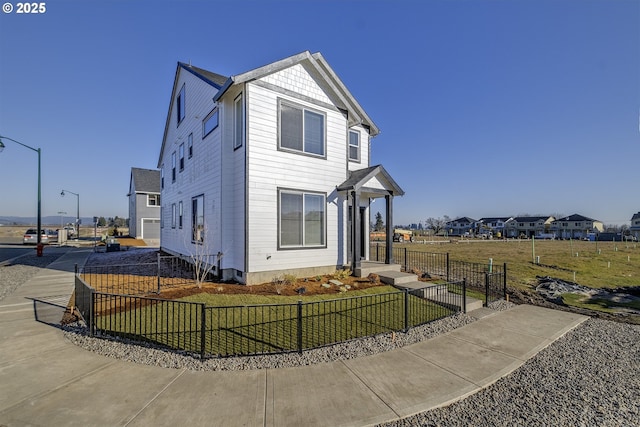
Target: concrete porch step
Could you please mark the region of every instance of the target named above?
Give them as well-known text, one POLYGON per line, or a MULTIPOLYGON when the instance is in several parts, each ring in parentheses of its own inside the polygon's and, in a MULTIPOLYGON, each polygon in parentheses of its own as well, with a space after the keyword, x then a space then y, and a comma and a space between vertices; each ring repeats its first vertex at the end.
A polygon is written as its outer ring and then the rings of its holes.
POLYGON ((382 271, 378 273, 381 282, 395 286, 409 283, 413 282, 417 282, 417 275, 398 271, 382 271))
POLYGON ((378 274, 385 271, 395 271, 400 272, 401 268, 400 264, 387 264, 379 262, 366 261, 362 261, 361 266, 354 270, 354 276, 359 277, 366 277, 372 273, 378 274))

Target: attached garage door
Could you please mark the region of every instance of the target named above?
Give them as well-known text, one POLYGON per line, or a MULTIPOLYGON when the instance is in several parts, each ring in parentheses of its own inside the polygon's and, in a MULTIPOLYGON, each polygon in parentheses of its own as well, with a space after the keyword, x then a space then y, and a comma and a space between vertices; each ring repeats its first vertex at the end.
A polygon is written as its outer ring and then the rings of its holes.
POLYGON ((142 219, 142 232, 141 234, 143 239, 160 239, 160 219, 142 219))

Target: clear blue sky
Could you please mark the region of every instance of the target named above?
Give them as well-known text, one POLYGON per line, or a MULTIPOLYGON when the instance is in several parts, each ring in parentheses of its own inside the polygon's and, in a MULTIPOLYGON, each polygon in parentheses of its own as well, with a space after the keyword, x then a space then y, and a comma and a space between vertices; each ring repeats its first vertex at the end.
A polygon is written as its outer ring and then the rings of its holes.
MULTIPOLYGON (((42 150, 43 215, 75 214, 76 196, 59 197, 63 188, 80 194, 81 216, 128 217, 127 195, 131 167, 156 168, 177 60, 226 75, 238 74, 303 51, 320 52, 382 131, 373 141, 373 164, 382 163, 407 194, 395 202, 396 223, 418 222, 429 217, 471 217, 578 213, 611 224, 625 224, 640 207, 640 3, 636 1, 268 1, 172 1, 112 0, 78 1, 47 0, 44 15, 0 14, 0 134, 42 150)), ((0 156, 0 215, 36 216, 36 157, 34 153, 7 140, 0 156)))

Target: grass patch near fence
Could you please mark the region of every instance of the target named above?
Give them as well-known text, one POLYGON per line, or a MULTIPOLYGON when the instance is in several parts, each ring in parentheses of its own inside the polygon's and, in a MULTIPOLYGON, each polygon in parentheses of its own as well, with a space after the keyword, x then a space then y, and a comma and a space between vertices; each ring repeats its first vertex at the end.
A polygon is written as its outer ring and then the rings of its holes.
POLYGON ((298 351, 301 339, 303 350, 392 331, 402 330, 405 326, 412 327, 454 314, 454 310, 408 294, 409 310, 405 319, 404 300, 405 294, 389 286, 380 286, 364 290, 350 291, 342 299, 332 295, 321 295, 294 297, 279 297, 255 295, 218 295, 204 294, 189 296, 177 302, 157 300, 153 303, 114 314, 99 316, 96 320, 96 326, 105 333, 125 337, 138 337, 143 340, 181 350, 200 352, 203 336, 205 340, 205 353, 220 356, 298 351), (202 334, 202 306, 190 303, 206 303, 205 313, 206 325, 202 334), (302 307, 298 307, 298 300, 304 301, 302 307), (302 309, 302 316, 298 317, 298 309, 302 309))
POLYGON ((508 263, 508 275, 507 282, 510 287, 531 289, 537 285, 537 276, 549 276, 595 288, 613 288, 629 286, 640 286, 640 244, 633 242, 601 242, 558 240, 507 240, 467 240, 455 241, 451 243, 429 244, 410 243, 406 244, 396 244, 395 247, 406 247, 411 251, 420 251, 436 253, 450 253, 450 260, 455 260, 488 264, 491 257, 496 264, 508 263), (539 255, 541 264, 533 263, 539 255))

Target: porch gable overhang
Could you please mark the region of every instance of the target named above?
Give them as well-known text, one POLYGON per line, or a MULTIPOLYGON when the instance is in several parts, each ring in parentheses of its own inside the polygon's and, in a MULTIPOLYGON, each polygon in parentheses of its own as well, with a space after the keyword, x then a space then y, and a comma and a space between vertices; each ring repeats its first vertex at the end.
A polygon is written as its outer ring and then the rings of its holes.
POLYGON ((336 188, 338 192, 343 192, 358 191, 369 194, 371 198, 382 197, 386 195, 397 196, 403 196, 404 192, 384 168, 381 164, 371 167, 350 172, 350 177, 336 188))

